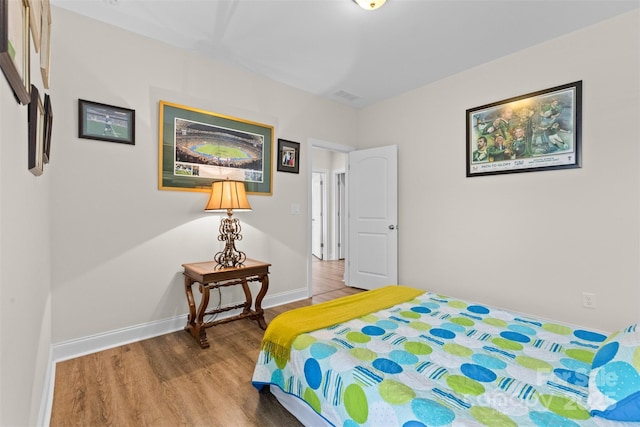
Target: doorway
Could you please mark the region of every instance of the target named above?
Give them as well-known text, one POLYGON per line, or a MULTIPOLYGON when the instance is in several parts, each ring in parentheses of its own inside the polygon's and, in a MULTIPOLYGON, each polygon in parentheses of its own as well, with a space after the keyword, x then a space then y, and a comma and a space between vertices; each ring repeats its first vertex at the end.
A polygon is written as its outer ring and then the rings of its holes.
MULTIPOLYGON (((331 230, 325 234, 328 238, 325 242, 325 254, 329 260, 342 262, 343 278, 341 286, 347 289, 354 287, 364 289, 370 289, 398 283, 398 269, 397 246, 398 238, 397 195, 398 169, 396 145, 357 150, 351 147, 320 141, 310 140, 311 149, 308 156, 308 204, 312 208, 312 175, 316 158, 329 158, 327 170, 335 170, 334 175, 329 174, 335 183, 328 183, 325 188, 335 189, 336 195, 329 194, 326 199, 330 202, 325 206, 326 217, 333 218, 326 229, 331 230), (340 203, 339 182, 341 172, 344 172, 345 183, 342 215, 334 213, 340 203), (340 226, 336 218, 344 218, 344 235, 340 236, 340 226), (328 152, 338 152, 343 158, 337 162, 328 152)), ((311 217, 309 217, 308 239, 308 296, 314 296, 313 263, 314 259, 311 246, 311 217)))
POLYGON ((309 296, 315 296, 329 292, 346 288, 345 280, 346 226, 344 217, 346 198, 346 169, 347 153, 351 147, 329 147, 312 144, 310 157, 311 169, 310 207, 311 215, 311 240, 309 285, 309 296))

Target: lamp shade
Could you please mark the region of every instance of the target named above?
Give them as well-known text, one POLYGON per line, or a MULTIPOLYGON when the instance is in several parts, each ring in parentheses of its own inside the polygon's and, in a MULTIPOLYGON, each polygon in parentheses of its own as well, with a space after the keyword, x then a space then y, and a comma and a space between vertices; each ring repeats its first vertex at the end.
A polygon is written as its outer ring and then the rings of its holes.
POLYGON ((224 181, 216 181, 212 183, 211 196, 205 208, 205 211, 210 212, 234 210, 239 211, 245 211, 252 210, 247 198, 244 182, 226 180, 224 181))
POLYGON ((374 10, 379 8, 385 4, 387 0, 352 0, 356 3, 362 8, 366 10, 374 10))

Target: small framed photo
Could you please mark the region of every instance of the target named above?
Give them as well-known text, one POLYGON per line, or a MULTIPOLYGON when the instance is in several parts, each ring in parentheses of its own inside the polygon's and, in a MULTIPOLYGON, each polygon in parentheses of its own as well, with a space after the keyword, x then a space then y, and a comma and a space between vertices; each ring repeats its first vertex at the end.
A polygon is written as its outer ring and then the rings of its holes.
POLYGON ((53 113, 51 101, 49 94, 45 94, 44 107, 44 130, 43 128, 44 135, 43 140, 44 138, 44 158, 43 156, 44 163, 49 163, 50 159, 51 137, 53 122, 53 113))
POLYGON ((37 176, 42 175, 44 163, 44 132, 45 110, 38 89, 33 85, 31 85, 30 94, 31 100, 28 106, 28 168, 30 172, 37 176))
POLYGON ((110 105, 79 99, 78 104, 79 110, 78 127, 78 138, 91 139, 135 145, 135 110, 110 105))
POLYGON ((277 170, 282 172, 299 173, 300 159, 300 143, 295 142, 282 139, 278 139, 278 149, 277 170))

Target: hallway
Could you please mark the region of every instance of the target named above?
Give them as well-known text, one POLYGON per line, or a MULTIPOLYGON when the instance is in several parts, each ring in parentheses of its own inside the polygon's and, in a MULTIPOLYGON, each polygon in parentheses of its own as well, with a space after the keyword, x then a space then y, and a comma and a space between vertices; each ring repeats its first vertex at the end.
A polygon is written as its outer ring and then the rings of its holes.
POLYGON ((345 263, 344 259, 340 260, 322 261, 314 256, 312 262, 312 292, 314 303, 326 299, 332 299, 338 297, 341 292, 333 293, 336 291, 345 291, 345 294, 349 294, 354 293, 355 288, 351 288, 345 285, 343 280, 345 263))

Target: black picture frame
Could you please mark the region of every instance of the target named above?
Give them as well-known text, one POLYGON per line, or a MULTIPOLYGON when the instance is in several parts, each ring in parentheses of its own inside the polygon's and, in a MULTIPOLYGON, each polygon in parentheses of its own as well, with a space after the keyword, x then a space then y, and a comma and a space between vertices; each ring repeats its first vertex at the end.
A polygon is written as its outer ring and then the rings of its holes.
POLYGON ((300 143, 283 139, 278 139, 277 171, 293 173, 299 174, 300 160, 300 143))
POLYGON ((53 122, 53 112, 51 100, 49 94, 45 94, 44 105, 44 130, 43 128, 44 136, 43 156, 44 163, 48 164, 50 161, 50 157, 51 141, 53 122))
POLYGON ((471 177, 502 174, 577 168, 581 167, 582 80, 534 92, 466 110, 466 176, 471 177))
POLYGON ((89 139, 135 145, 135 110, 91 101, 80 99, 78 101, 78 138, 89 139))
POLYGON ((44 129, 45 113, 43 104, 37 88, 31 84, 30 95, 31 99, 28 105, 28 168, 30 172, 36 176, 42 176, 44 164, 44 129))

